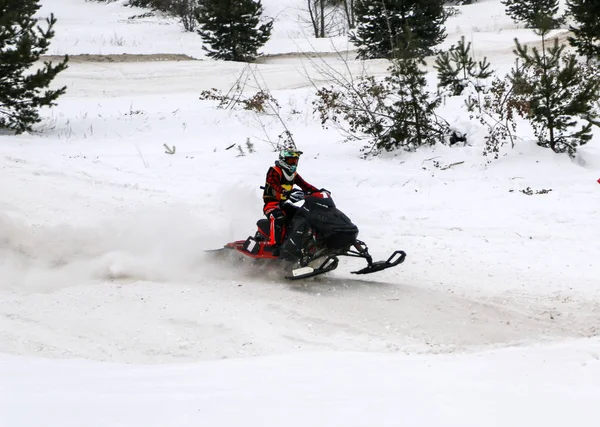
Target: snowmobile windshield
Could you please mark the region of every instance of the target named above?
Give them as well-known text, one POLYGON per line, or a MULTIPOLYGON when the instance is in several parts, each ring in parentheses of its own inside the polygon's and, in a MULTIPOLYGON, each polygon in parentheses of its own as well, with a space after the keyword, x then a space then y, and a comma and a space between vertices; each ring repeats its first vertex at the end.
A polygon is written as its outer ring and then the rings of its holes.
POLYGON ((315 206, 315 207, 323 209, 335 208, 336 206, 332 198, 324 198, 316 196, 310 196, 305 198, 306 203, 311 207, 315 206))

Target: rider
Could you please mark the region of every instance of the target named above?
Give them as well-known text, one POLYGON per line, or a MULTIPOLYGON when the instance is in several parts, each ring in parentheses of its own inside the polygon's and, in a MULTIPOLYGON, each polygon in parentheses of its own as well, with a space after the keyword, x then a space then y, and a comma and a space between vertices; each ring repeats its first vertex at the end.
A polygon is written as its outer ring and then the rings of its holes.
POLYGON ((282 149, 279 154, 279 159, 275 162, 275 166, 271 166, 267 173, 263 196, 264 203, 263 212, 270 221, 270 230, 275 242, 274 248, 278 247, 282 244, 283 232, 286 222, 286 214, 283 208, 283 204, 289 197, 294 185, 298 185, 303 191, 312 193, 320 190, 305 181, 297 172, 297 167, 300 156, 303 152, 292 149, 282 149))

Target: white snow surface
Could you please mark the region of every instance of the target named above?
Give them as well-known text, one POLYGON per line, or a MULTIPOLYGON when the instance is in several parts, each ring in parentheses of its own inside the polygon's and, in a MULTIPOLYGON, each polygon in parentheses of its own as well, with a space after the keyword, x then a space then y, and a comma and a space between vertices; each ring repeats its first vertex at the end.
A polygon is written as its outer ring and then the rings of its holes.
POLYGON ((157 367, 102 364, 86 361, 50 362, 45 360, 3 359, 0 371, 4 380, 0 385, 5 425, 42 425, 50 427, 137 425, 150 427, 208 425, 282 425, 300 427, 308 425, 381 426, 413 425, 482 426, 560 426, 564 425, 597 426, 600 343, 577 342, 567 346, 557 345, 548 348, 512 349, 485 352, 475 355, 453 355, 413 357, 403 355, 322 353, 305 355, 272 356, 258 359, 213 361, 200 364, 157 367))
MULTIPOLYGON (((31 135, 0 135, 0 426, 307 426, 455 425, 460 426, 595 426, 600 415, 600 229, 597 225, 600 196, 600 136, 596 136, 573 160, 536 146, 527 127, 520 124, 518 144, 495 160, 482 156, 483 132, 451 98, 441 111, 447 120, 469 134, 470 147, 437 146, 414 153, 392 153, 361 160, 361 142, 345 143, 337 129, 323 129, 313 113, 314 85, 326 81, 319 68, 385 75, 385 61, 343 61, 335 53, 313 60, 295 54, 312 50, 323 53, 350 47, 345 38, 313 40, 298 15, 304 1, 262 0, 269 15, 277 17, 273 38, 263 49, 271 57, 252 67, 258 80, 272 91, 281 105, 281 116, 303 152, 299 171, 307 181, 330 190, 337 205, 357 224, 375 259, 385 259, 397 248, 409 254, 401 266, 365 277, 350 274, 365 263, 343 258, 338 269, 325 276, 300 282, 287 282, 277 270, 266 271, 215 257, 204 251, 253 234, 262 206, 260 185, 276 156, 272 144, 284 130, 278 119, 249 112, 214 109, 215 103, 198 99, 202 89, 230 89, 246 65, 205 60, 198 35, 183 32, 177 22, 162 18, 126 19, 145 10, 125 7, 123 1, 106 4, 76 0, 44 0, 40 17, 53 12, 59 21, 50 54, 185 54, 203 60, 114 62, 73 61, 54 83, 69 89, 31 135), (547 193, 524 195, 526 188, 547 193), (164 144, 177 150, 167 155, 164 144)), ((463 36, 500 71, 511 67, 513 37, 535 43, 537 38, 505 17, 499 0, 461 7, 462 14, 449 19, 447 46, 463 36)))

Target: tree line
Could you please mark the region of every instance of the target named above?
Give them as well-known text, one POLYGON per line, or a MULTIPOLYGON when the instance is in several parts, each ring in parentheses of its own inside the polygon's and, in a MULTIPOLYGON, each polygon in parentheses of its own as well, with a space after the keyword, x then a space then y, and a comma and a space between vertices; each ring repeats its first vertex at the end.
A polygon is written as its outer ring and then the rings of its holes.
MULTIPOLYGON (((600 57, 600 0, 568 0, 566 15, 558 16, 558 0, 503 0, 507 15, 539 34, 541 47, 528 48, 515 40, 515 65, 508 75, 496 76, 486 59, 476 62, 470 52, 471 46, 463 39, 446 51, 435 50, 446 37, 445 24, 453 4, 467 4, 477 0, 307 0, 306 7, 316 37, 324 37, 334 11, 339 11, 348 30, 349 39, 356 45, 358 59, 384 58, 390 61, 389 76, 383 80, 370 77, 348 81, 335 81, 318 89, 314 108, 323 125, 346 123, 350 137, 366 138, 365 152, 375 154, 383 150, 410 149, 440 141, 453 143, 467 139, 459 130, 453 128, 435 113, 445 97, 463 97, 466 113, 487 127, 486 152, 497 154, 505 143, 514 144, 515 118, 519 116, 530 121, 540 145, 561 152, 576 153, 576 148, 592 139, 592 126, 598 125, 598 100, 600 96, 600 80, 597 68, 600 57), (438 77, 438 92, 429 93, 425 79, 424 58, 431 55, 436 55, 435 67, 438 77), (569 42, 577 54, 567 52, 568 45, 549 39, 550 31, 564 25, 567 18, 571 19, 569 42)), ((56 20, 51 14, 44 30, 34 17, 39 8, 38 0, 0 0, 0 127, 22 132, 30 130, 39 121, 38 108, 51 106, 67 89, 46 90, 53 78, 67 67, 68 57, 56 64, 46 62, 33 74, 27 72, 48 49, 56 20)), ((266 18, 261 0, 129 0, 132 6, 148 7, 181 16, 184 26, 198 32, 209 57, 220 60, 252 62, 271 35, 274 19, 266 18)))

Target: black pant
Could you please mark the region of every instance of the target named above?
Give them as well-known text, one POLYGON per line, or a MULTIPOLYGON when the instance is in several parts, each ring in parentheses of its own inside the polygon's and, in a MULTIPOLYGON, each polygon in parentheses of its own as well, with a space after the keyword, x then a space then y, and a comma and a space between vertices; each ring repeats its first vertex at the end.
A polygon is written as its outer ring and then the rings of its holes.
POLYGON ((286 241, 283 245, 281 251, 281 257, 287 260, 294 261, 301 257, 303 245, 309 228, 309 223, 302 217, 296 219, 293 226, 289 227, 288 234, 286 241))

